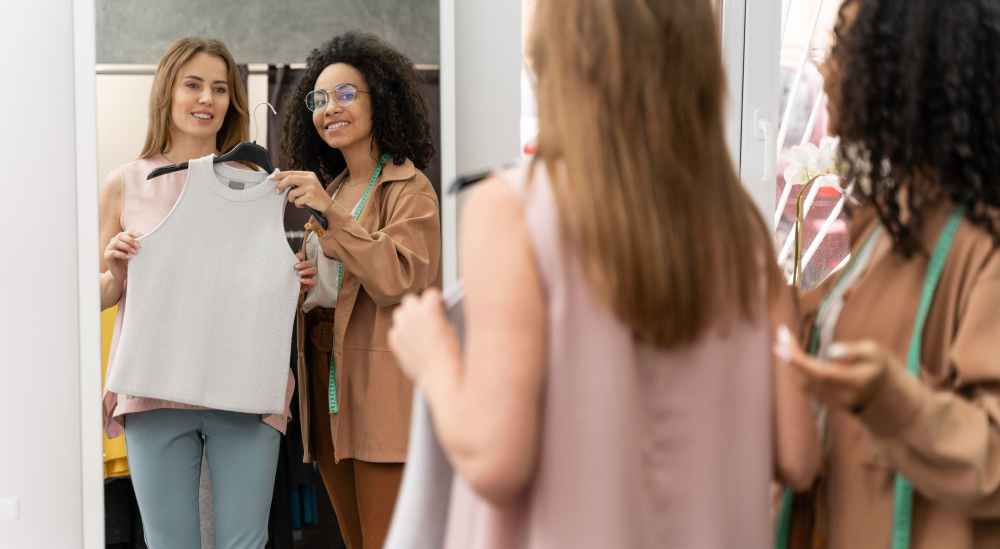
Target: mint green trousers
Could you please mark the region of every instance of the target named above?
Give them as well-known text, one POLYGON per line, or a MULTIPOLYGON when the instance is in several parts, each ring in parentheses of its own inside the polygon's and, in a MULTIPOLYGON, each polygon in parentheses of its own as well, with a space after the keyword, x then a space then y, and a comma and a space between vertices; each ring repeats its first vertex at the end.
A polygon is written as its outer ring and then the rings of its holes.
POLYGON ((196 549, 200 547, 199 490, 203 447, 211 475, 216 549, 263 549, 267 540, 267 527, 279 452, 280 432, 262 422, 260 415, 212 410, 158 409, 127 414, 125 418, 125 433, 129 466, 149 549, 196 549))

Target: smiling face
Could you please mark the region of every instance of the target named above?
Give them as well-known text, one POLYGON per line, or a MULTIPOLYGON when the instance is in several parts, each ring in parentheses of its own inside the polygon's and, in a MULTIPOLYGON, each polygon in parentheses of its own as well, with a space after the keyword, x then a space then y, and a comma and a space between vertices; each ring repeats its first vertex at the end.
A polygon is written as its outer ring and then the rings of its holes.
POLYGON ((330 99, 325 106, 314 111, 312 117, 314 125, 321 138, 331 147, 343 150, 358 146, 370 147, 372 135, 372 114, 370 93, 356 93, 353 101, 346 107, 341 106, 333 99, 333 90, 343 84, 350 84, 362 92, 370 91, 367 83, 359 71, 347 64, 337 63, 326 67, 316 80, 313 90, 324 90, 329 92, 330 99))
POLYGON ((228 67, 222 58, 202 52, 198 52, 178 70, 171 96, 171 132, 180 132, 199 139, 214 138, 221 128, 230 102, 230 86, 227 79, 228 67))

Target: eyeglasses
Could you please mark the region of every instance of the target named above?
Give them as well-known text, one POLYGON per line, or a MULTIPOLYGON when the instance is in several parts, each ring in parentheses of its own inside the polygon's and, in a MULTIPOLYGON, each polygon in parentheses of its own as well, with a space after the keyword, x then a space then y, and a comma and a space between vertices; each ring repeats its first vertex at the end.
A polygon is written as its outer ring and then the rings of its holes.
POLYGON ((308 93, 305 99, 306 106, 309 110, 314 112, 318 109, 322 109, 326 107, 331 96, 339 106, 345 107, 351 104, 355 98, 355 93, 370 93, 358 89, 354 86, 350 84, 341 84, 332 91, 320 90, 315 90, 308 93))

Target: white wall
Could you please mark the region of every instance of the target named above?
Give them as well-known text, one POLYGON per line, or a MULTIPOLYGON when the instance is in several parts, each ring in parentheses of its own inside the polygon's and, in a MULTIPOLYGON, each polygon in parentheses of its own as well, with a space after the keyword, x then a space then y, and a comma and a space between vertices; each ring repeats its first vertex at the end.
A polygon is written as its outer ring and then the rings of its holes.
MULTIPOLYGON (((0 449, 0 507, 8 498, 19 497, 20 519, 0 514, 0 547, 16 549, 74 548, 84 545, 81 466, 80 345, 78 253, 77 129, 74 58, 74 0, 53 0, 40 9, 40 4, 27 2, 5 3, 3 19, 8 22, 0 36, 0 49, 5 77, 0 92, 0 161, 4 167, 0 216, 0 374, 0 449)), ((86 346, 88 354, 99 349, 99 339, 86 346)), ((99 415, 85 419, 85 423, 99 426, 99 415)), ((96 208, 96 195, 81 197, 96 208)), ((98 250, 86 250, 96 266, 98 250)), ((96 193, 95 181, 86 187, 96 193)))
MULTIPOLYGON (((153 74, 101 74, 96 77, 98 172, 101 179, 119 166, 135 160, 141 151, 145 138, 148 122, 148 103, 153 81, 153 74)), ((123 65, 105 68, 129 69, 137 66, 123 65)), ((156 69, 153 65, 142 69, 156 69)))
POLYGON ((441 0, 441 123, 442 207, 443 253, 446 291, 456 282, 456 258, 458 203, 453 195, 447 192, 454 178, 498 165, 520 157, 520 113, 521 30, 522 24, 521 3, 512 1, 441 0))

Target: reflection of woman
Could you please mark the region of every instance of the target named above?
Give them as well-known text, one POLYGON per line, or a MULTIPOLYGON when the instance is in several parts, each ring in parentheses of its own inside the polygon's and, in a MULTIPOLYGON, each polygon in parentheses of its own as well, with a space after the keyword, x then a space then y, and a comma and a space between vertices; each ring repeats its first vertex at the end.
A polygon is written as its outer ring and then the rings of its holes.
POLYGON ((347 33, 314 50, 285 107, 288 114, 283 126, 282 165, 290 170, 275 175, 281 189, 294 184, 288 200, 323 212, 329 223, 324 231, 313 219, 305 241, 307 256, 318 264, 317 286, 305 296, 306 326, 300 330, 309 364, 300 363, 300 401, 306 459, 317 461, 349 548, 381 547, 390 520, 406 454, 412 387, 399 370, 385 342, 392 312, 405 294, 441 285, 439 203, 429 180, 421 173, 434 153, 421 86, 423 79, 407 58, 371 34, 347 33))
MULTIPOLYGON (((104 392, 104 430, 110 439, 125 433, 129 465, 149 545, 157 549, 199 547, 200 541, 198 490, 203 447, 212 474, 216 547, 263 547, 278 455, 279 433, 285 430, 294 382, 289 370, 285 414, 264 416, 207 409, 178 403, 104 392)), ((119 304, 109 363, 113 367, 126 304, 126 281, 129 259, 142 250, 138 238, 155 228, 171 210, 185 184, 186 171, 145 180, 150 169, 219 153, 247 139, 248 110, 246 96, 233 57, 220 41, 187 37, 174 43, 165 53, 156 71, 150 100, 149 125, 141 157, 112 172, 102 186, 100 196, 100 235, 107 248, 102 257, 101 294, 102 310, 119 304)), ((302 276, 310 277, 315 271, 307 261, 295 265, 302 276)), ((302 278, 304 288, 314 281, 302 278)), ((222 167, 235 172, 235 165, 222 167)))
POLYGON ((829 103, 831 131, 841 137, 841 150, 852 152, 845 160, 850 176, 873 174, 861 185, 864 205, 852 212, 852 264, 803 297, 806 341, 818 348, 818 360, 796 351, 793 363, 807 376, 810 390, 827 408, 825 427, 826 466, 814 495, 817 512, 811 531, 801 531, 802 548, 817 540, 832 549, 883 549, 907 546, 915 549, 1000 547, 1000 354, 997 350, 1000 267, 998 212, 1000 205, 1000 112, 995 105, 1000 88, 1000 15, 995 2, 968 0, 933 2, 847 0, 841 8, 832 58, 822 67, 829 103))
POLYGON ((461 483, 452 498, 447 548, 578 547, 766 547, 771 537, 768 493, 773 474, 797 487, 808 487, 819 464, 815 426, 806 396, 783 363, 772 363, 771 327, 795 320, 794 303, 776 268, 769 231, 739 183, 726 149, 723 119, 724 76, 715 19, 710 3, 681 0, 549 0, 538 4, 529 48, 538 75, 539 139, 534 163, 483 181, 465 203, 459 253, 465 286, 466 348, 462 357, 454 331, 446 324, 437 291, 403 301, 389 340, 402 366, 425 393, 442 447, 471 492, 461 483))

